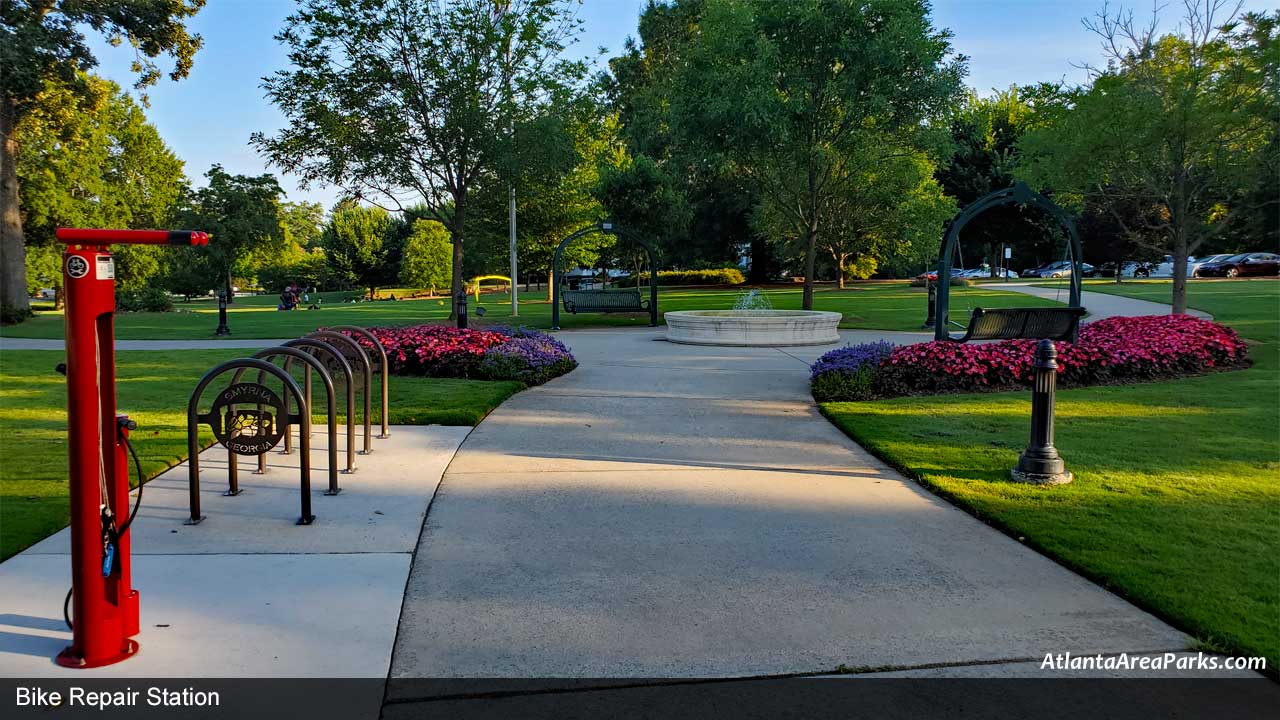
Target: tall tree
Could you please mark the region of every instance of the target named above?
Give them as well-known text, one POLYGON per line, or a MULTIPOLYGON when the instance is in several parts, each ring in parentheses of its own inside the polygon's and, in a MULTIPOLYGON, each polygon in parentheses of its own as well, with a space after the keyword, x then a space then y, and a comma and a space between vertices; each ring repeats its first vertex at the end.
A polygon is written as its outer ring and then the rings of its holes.
MULTIPOLYGON (((1079 205, 1087 198, 1136 201, 1142 206, 1158 206, 1159 212, 1116 218, 1122 225, 1139 224, 1132 234, 1155 230, 1174 259, 1172 301, 1174 313, 1186 312, 1186 258, 1206 242, 1221 235, 1246 210, 1241 201, 1252 174, 1252 159, 1265 149, 1275 127, 1267 112, 1275 112, 1274 81, 1256 55, 1242 51, 1236 39, 1238 3, 1222 0, 1187 1, 1179 33, 1157 35, 1158 17, 1142 27, 1129 11, 1101 15, 1085 24, 1101 36, 1108 66, 1094 71, 1091 84, 1064 103, 1051 124, 1026 134, 1020 144, 1024 162, 1018 173, 1037 187, 1048 187, 1079 205)), ((1262 39, 1275 48, 1275 25, 1262 39)))
POLYGON ((399 280, 405 286, 413 288, 427 288, 433 296, 439 287, 444 287, 452 278, 452 250, 448 232, 441 223, 429 220, 415 220, 411 232, 405 242, 399 280))
MULTIPOLYGON (((187 187, 183 164, 165 144, 136 102, 110 81, 90 76, 82 78, 83 91, 52 79, 15 129, 20 148, 17 165, 28 262, 29 285, 36 279, 39 286, 60 288, 61 280, 53 234, 57 226, 120 228, 152 228, 166 225, 187 187)), ((159 271, 161 247, 125 245, 115 248, 117 284, 123 289, 139 289, 159 271)))
MULTIPOLYGON (((214 164, 206 174, 207 185, 195 191, 179 214, 181 225, 210 233, 210 244, 196 249, 195 258, 186 266, 209 273, 203 284, 205 288, 223 285, 229 302, 233 302, 232 277, 252 277, 263 262, 289 248, 280 210, 283 192, 274 176, 267 174, 252 176, 227 173, 221 166, 214 164)), ((192 281, 185 270, 178 274, 183 278, 184 293, 190 288, 192 281)))
POLYGON ((14 128, 33 107, 51 79, 83 92, 89 92, 84 73, 98 63, 83 32, 87 27, 104 34, 114 45, 126 40, 136 51, 134 67, 139 76, 134 88, 142 90, 158 81, 162 72, 154 60, 164 54, 174 57, 174 66, 168 74, 173 81, 186 77, 201 43, 200 36, 187 33, 184 23, 204 5, 205 0, 152 0, 146 3, 129 0, 101 0, 93 3, 79 0, 0 1, 0 304, 22 315, 30 311, 25 279, 25 255, 17 161, 19 145, 14 128))
MULTIPOLYGON (((762 0, 706 0, 701 17, 698 35, 680 72, 672 102, 672 122, 686 136, 699 138, 703 146, 732 160, 786 220, 803 249, 805 281, 802 307, 812 309, 817 242, 833 220, 824 213, 834 198, 842 196, 855 176, 848 160, 849 146, 862 131, 873 130, 918 144, 927 127, 921 121, 939 115, 959 94, 965 59, 950 57, 949 33, 932 28, 924 0, 797 0, 791 3, 762 0)), ((896 155, 897 142, 885 155, 896 155)))
POLYGON ((377 288, 395 282, 400 271, 403 249, 396 233, 392 232, 392 217, 380 207, 339 206, 332 215, 321 239, 332 273, 368 290, 370 300, 375 298, 377 288))
POLYGON ((392 0, 378 4, 331 0, 304 0, 276 38, 288 48, 292 67, 264 79, 267 96, 283 110, 289 125, 273 138, 257 133, 252 140, 275 164, 304 182, 337 185, 363 200, 402 212, 423 201, 429 216, 447 226, 453 242, 453 290, 463 288, 464 249, 470 199, 479 179, 511 157, 509 127, 539 114, 541 109, 566 93, 585 73, 585 65, 561 59, 563 48, 580 29, 568 0, 512 0, 497 7, 492 0, 392 0))

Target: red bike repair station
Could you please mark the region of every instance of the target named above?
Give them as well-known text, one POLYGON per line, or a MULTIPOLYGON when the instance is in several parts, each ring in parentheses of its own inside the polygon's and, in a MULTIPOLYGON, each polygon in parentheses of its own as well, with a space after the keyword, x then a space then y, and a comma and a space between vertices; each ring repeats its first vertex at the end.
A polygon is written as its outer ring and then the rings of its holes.
POLYGON ((139 505, 129 510, 130 487, 128 457, 132 454, 141 484, 141 468, 129 442, 129 432, 137 426, 125 415, 117 414, 114 347, 115 267, 108 245, 133 244, 188 246, 208 245, 208 234, 199 231, 58 229, 56 238, 67 245, 63 260, 65 299, 65 326, 71 532, 72 588, 68 598, 71 608, 66 621, 72 626, 73 642, 56 657, 57 664, 71 668, 92 668, 123 661, 138 652, 139 592, 132 587, 129 528, 139 505))

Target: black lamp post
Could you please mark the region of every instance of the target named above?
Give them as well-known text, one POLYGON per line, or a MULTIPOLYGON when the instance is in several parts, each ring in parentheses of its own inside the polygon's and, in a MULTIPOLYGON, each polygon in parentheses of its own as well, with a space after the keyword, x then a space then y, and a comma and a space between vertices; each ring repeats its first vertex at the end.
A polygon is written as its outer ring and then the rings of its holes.
POLYGON ((1073 481, 1072 473, 1066 470, 1065 465, 1054 445, 1054 418, 1057 366, 1055 344, 1051 339, 1039 340, 1035 353, 1030 442, 1020 457, 1017 465, 1011 472, 1012 479, 1019 482, 1046 485, 1064 484, 1073 481))
POLYGON ((218 292, 219 324, 215 332, 215 336, 224 336, 232 334, 227 323, 227 296, 225 291, 218 292))
POLYGON ((468 328, 467 305, 468 303, 465 289, 458 291, 455 297, 455 309, 457 328, 464 329, 468 328))

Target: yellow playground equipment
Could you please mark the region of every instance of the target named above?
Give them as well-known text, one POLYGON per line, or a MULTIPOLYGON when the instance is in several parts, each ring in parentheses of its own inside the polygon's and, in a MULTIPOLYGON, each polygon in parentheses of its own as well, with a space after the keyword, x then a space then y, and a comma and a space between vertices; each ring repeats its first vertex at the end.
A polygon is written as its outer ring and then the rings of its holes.
POLYGON ((501 280, 509 289, 512 283, 511 278, 499 275, 487 275, 474 277, 468 283, 468 288, 474 296, 477 303, 479 302, 480 296, 481 282, 488 280, 501 280))

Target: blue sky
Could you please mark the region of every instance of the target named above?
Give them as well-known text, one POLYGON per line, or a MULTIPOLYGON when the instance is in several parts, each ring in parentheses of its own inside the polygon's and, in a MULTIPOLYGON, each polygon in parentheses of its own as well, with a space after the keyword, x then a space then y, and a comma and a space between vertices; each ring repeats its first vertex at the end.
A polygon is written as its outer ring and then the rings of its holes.
MULTIPOLYGON (((192 20, 191 27, 205 38, 189 78, 177 83, 165 80, 148 91, 151 105, 147 115, 169 145, 185 161, 188 175, 199 185, 203 174, 215 161, 234 173, 256 174, 272 170, 247 142, 251 132, 277 130, 283 121, 279 112, 265 100, 259 86, 261 77, 286 66, 288 58, 273 39, 294 6, 290 0, 213 0, 192 20)), ((1071 64, 1099 60, 1098 40, 1081 26, 1080 20, 1099 10, 1103 0, 934 0, 934 25, 951 29, 955 50, 970 57, 968 84, 983 93, 1010 85, 1056 80, 1081 81, 1085 75, 1071 64)), ((582 0, 578 10, 585 28, 574 54, 593 58, 599 46, 616 55, 628 35, 634 35, 643 0, 582 0)), ((133 51, 98 43, 99 72, 128 88, 134 82, 129 67, 133 51)), ((284 175, 280 181, 292 200, 313 200, 330 206, 339 194, 334 188, 314 188, 302 192, 293 178, 284 175)), ((1260 0, 1247 0, 1246 8, 1264 9, 1271 4, 1260 0)), ((1140 13, 1151 8, 1147 0, 1135 0, 1140 13)), ((1165 13, 1171 22, 1178 8, 1170 7, 1165 13)))

